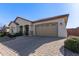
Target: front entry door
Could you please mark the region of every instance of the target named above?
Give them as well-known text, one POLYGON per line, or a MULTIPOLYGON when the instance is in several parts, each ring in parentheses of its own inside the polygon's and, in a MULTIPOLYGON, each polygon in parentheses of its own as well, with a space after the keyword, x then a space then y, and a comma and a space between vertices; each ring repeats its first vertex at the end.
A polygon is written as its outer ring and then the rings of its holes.
POLYGON ((23 26, 20 26, 20 33, 23 34, 23 26))
POLYGON ((25 35, 28 35, 29 33, 29 25, 25 25, 25 35))

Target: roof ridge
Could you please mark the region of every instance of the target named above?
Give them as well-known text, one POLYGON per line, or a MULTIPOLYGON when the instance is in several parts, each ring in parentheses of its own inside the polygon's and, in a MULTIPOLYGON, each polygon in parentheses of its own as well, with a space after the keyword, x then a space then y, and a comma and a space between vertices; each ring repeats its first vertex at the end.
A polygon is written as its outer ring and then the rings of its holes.
POLYGON ((15 22, 17 18, 19 18, 26 21, 33 22, 29 20, 19 16, 17 16, 14 21, 15 22))

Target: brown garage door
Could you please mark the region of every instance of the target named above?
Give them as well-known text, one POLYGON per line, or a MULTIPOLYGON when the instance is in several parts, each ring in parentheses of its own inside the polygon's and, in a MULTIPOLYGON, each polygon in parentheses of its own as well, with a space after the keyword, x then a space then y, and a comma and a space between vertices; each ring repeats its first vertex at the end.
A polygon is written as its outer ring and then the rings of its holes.
POLYGON ((58 36, 58 24, 56 23, 49 23, 45 24, 40 24, 35 26, 36 35, 39 36, 58 36))

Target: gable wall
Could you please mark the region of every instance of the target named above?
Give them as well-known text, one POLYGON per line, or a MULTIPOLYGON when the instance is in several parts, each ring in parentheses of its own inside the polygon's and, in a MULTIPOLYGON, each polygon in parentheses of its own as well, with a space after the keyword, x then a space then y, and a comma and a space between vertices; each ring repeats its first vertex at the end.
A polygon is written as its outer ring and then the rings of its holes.
POLYGON ((11 23, 9 27, 16 27, 16 24, 15 23, 11 23))
POLYGON ((9 33, 13 34, 14 33, 18 32, 17 31, 17 25, 15 23, 11 23, 9 27, 9 33), (12 32, 13 30, 13 33, 12 32))
POLYGON ((20 25, 30 25, 31 23, 31 22, 24 20, 20 19, 19 17, 16 21, 16 23, 18 23, 20 25))
POLYGON ((25 29, 24 25, 29 25, 29 36, 30 34, 31 29, 32 31, 32 26, 31 28, 32 23, 29 21, 18 18, 15 22, 19 24, 19 26, 23 26, 23 33, 25 33, 25 29))

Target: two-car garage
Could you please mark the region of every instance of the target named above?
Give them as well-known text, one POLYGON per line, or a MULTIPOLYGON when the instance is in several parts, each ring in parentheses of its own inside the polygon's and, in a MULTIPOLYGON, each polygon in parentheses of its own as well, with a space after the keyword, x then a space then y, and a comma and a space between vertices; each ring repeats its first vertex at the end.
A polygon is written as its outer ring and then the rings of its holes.
POLYGON ((56 22, 52 23, 47 23, 39 24, 35 26, 35 32, 37 36, 58 36, 58 23, 56 22))

